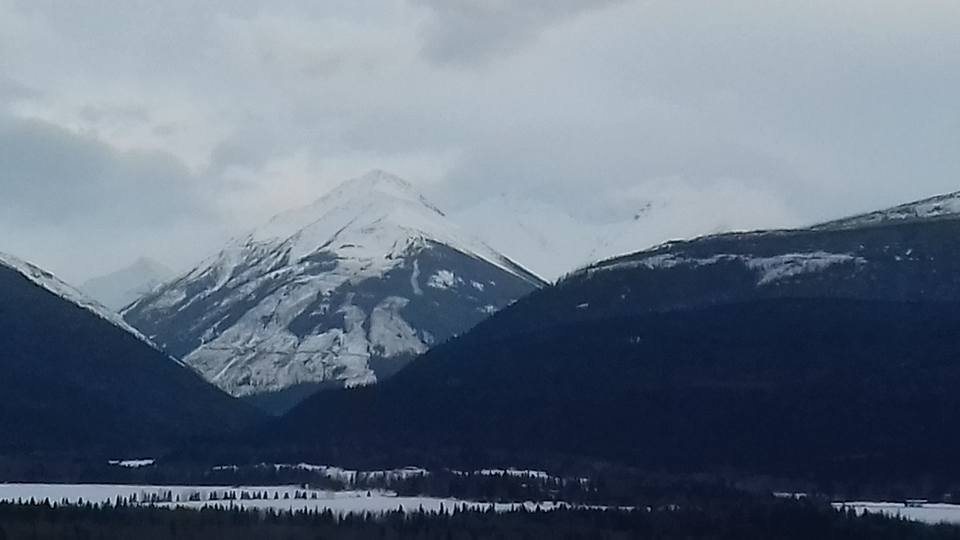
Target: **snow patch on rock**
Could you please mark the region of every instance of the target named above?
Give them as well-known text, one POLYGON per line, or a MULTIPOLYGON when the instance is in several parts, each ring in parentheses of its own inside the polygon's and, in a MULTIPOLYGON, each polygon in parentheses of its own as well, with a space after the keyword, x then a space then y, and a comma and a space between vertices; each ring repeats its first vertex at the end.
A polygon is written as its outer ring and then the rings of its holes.
POLYGON ((369 333, 370 347, 376 351, 380 357, 392 357, 409 354, 419 354, 424 352, 428 349, 415 330, 401 316, 400 311, 409 303, 408 299, 397 297, 388 297, 373 309, 370 318, 370 329, 369 333))
POLYGON ((439 270, 428 279, 428 286, 437 289, 448 289, 452 288, 462 281, 452 272, 448 270, 439 270))
POLYGON ((861 264, 867 262, 863 259, 849 254, 828 253, 820 251, 812 253, 799 253, 787 254, 774 257, 749 259, 745 261, 747 267, 760 272, 760 278, 757 285, 765 285, 797 275, 820 272, 832 266, 841 264, 852 263, 861 264))

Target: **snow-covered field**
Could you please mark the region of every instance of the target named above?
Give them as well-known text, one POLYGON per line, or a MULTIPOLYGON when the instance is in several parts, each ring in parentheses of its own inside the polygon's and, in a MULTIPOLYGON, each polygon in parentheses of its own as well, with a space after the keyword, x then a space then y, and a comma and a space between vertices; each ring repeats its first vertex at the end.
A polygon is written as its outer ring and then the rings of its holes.
POLYGON ((907 507, 901 503, 875 502, 848 502, 833 504, 837 508, 848 508, 853 509, 860 513, 881 513, 891 516, 898 517, 930 524, 948 523, 953 524, 960 524, 960 505, 925 503, 918 507, 907 507))
MULTIPOLYGON (((57 504, 114 503, 118 497, 130 503, 163 507, 203 508, 208 507, 240 507, 248 509, 271 509, 280 511, 329 510, 337 514, 373 513, 377 514, 401 510, 415 512, 421 509, 430 512, 451 511, 455 508, 486 509, 492 508, 499 512, 516 510, 522 508, 547 510, 576 507, 566 503, 545 502, 501 503, 496 504, 426 496, 402 497, 392 492, 379 490, 357 490, 335 491, 311 489, 299 486, 187 486, 114 485, 100 484, 32 484, 0 483, 0 502, 48 502, 57 504)), ((960 505, 930 503, 915 507, 907 507, 901 503, 877 502, 837 502, 834 507, 840 509, 849 508, 861 513, 879 513, 930 524, 960 524, 960 505)))
POLYGON ((43 502, 76 504, 81 503, 113 503, 118 497, 130 501, 135 498, 136 504, 145 504, 157 506, 198 508, 220 506, 225 507, 232 506, 252 509, 297 510, 329 510, 339 514, 362 513, 384 513, 398 510, 415 511, 422 509, 430 512, 451 511, 455 508, 488 509, 492 506, 498 511, 516 510, 522 506, 530 510, 538 508, 547 510, 570 506, 563 503, 527 503, 495 504, 429 497, 401 497, 387 491, 330 491, 306 489, 296 486, 267 486, 245 487, 213 486, 152 486, 73 484, 0 484, 0 502, 43 502))

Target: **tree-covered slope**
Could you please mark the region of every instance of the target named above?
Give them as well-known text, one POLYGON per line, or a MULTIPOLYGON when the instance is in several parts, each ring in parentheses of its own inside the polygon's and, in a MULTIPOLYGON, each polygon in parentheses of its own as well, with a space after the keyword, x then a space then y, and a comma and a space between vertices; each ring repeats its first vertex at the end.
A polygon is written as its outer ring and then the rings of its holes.
POLYGON ((560 456, 592 458, 648 467, 688 471, 731 469, 794 475, 877 470, 885 474, 958 471, 950 456, 960 450, 960 434, 953 428, 960 420, 960 373, 955 336, 960 332, 959 305, 835 300, 770 300, 581 323, 488 342, 467 336, 435 349, 380 387, 317 395, 290 413, 270 435, 318 458, 361 456, 372 459, 401 460, 416 457, 432 461, 483 461, 505 458, 544 460, 560 456))
POLYGON ((205 382, 198 374, 162 353, 120 325, 41 285, 13 266, 0 264, 0 441, 0 452, 52 452, 121 454, 167 447, 191 439, 217 436, 248 427, 261 418, 257 412, 205 382))

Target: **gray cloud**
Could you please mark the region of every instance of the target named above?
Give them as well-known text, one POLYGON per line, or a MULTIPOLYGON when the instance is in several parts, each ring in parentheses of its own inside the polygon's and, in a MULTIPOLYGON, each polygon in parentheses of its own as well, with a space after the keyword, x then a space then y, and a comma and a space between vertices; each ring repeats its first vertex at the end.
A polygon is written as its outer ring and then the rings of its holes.
POLYGON ((127 226, 193 217, 201 217, 208 207, 200 194, 203 186, 174 156, 154 151, 118 151, 89 135, 79 135, 42 121, 0 118, 0 183, 5 191, 0 206, 5 214, 28 224, 70 224, 81 222, 127 226))
POLYGON ((519 47, 536 38, 540 31, 555 23, 591 10, 601 9, 625 0, 529 0, 518 2, 507 0, 413 0, 414 3, 428 7, 432 11, 433 17, 423 30, 424 43, 423 52, 430 59, 440 64, 465 64, 482 63, 497 55, 514 53, 519 47))
POLYGON ((722 3, 710 1, 446 0, 258 1, 67 3, 50 0, 0 0, 0 52, 0 80, 0 250, 14 251, 61 272, 91 273, 148 253, 180 267, 215 247, 224 233, 255 225, 268 214, 319 195, 339 180, 375 167, 390 169, 418 183, 448 207, 465 207, 492 193, 510 191, 545 200, 588 219, 629 213, 649 200, 682 192, 686 207, 707 209, 716 197, 729 202, 737 190, 771 225, 809 222, 957 189, 960 178, 960 115, 955 96, 960 94, 960 3, 925 0, 910 2, 732 0, 722 3))
POLYGON ((80 117, 84 120, 94 125, 105 123, 138 124, 145 124, 151 122, 149 111, 142 107, 109 106, 100 104, 96 105, 91 104, 82 107, 79 112, 80 117))
POLYGON ((6 104, 17 101, 27 99, 34 98, 39 96, 39 91, 28 87, 15 80, 0 73, 0 104, 6 104))
POLYGON ((181 263, 183 257, 196 258, 208 252, 213 242, 223 238, 215 205, 210 202, 211 185, 189 171, 175 156, 157 151, 124 151, 111 147, 89 134, 78 134, 52 124, 0 115, 0 250, 34 260, 74 281, 124 265, 133 257, 146 252, 181 263))
POLYGON ((274 141, 263 132, 248 131, 235 133, 228 138, 218 143, 211 153, 210 160, 210 172, 214 174, 221 173, 231 167, 237 167, 257 170, 277 154, 274 141))

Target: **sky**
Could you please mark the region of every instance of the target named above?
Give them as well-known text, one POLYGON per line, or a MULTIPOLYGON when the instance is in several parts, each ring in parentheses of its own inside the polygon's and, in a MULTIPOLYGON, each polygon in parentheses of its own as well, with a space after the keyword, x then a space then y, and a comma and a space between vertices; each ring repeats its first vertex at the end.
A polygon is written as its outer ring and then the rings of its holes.
POLYGON ((378 167, 408 178, 442 206, 457 211, 504 192, 540 201, 591 223, 618 219, 659 198, 682 192, 690 202, 680 220, 699 220, 715 208, 771 226, 796 226, 960 189, 960 3, 955 0, 727 0, 347 0, 341 1, 155 0, 0 0, 0 250, 31 260, 75 282, 119 268, 144 254, 181 269, 216 250, 220 243, 284 209, 308 203, 343 180, 378 167))

